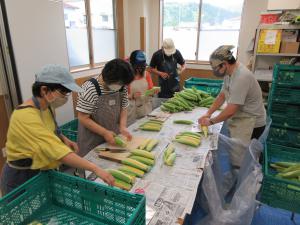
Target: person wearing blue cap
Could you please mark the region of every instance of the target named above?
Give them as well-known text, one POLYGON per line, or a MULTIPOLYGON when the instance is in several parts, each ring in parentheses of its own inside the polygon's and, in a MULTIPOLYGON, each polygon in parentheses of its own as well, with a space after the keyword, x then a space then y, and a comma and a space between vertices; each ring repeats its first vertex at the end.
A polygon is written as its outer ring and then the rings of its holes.
POLYGON ((62 163, 75 168, 88 170, 93 172, 107 183, 113 186, 114 178, 108 173, 94 164, 78 156, 75 152, 78 152, 78 147, 76 143, 71 141, 60 132, 55 119, 54 108, 60 107, 68 101, 68 97, 72 91, 77 92, 83 91, 76 83, 67 69, 59 65, 47 65, 36 75, 36 79, 32 87, 33 98, 27 100, 15 109, 11 116, 7 135, 6 150, 7 160, 2 171, 1 180, 1 187, 2 195, 7 194, 43 170, 56 169, 62 163))
MULTIPOLYGON (((153 84, 150 72, 146 71, 146 66, 147 66, 145 53, 140 50, 136 50, 131 53, 129 60, 134 70, 135 76, 134 80, 128 87, 128 93, 130 101, 128 112, 128 124, 132 124, 136 119, 143 117, 148 114, 152 111, 152 95, 146 96, 144 92, 153 88, 153 84)), ((159 93, 156 91, 154 94, 159 93)))
POLYGON ((115 136, 120 133, 129 140, 133 137, 127 129, 127 109, 129 104, 128 97, 127 86, 133 81, 134 77, 133 69, 129 63, 122 59, 114 59, 106 63, 100 75, 95 78, 92 78, 86 81, 82 86, 85 92, 79 93, 76 109, 78 112, 79 125, 78 130, 78 142, 80 150, 79 154, 83 156, 100 144, 106 142, 112 145, 115 145, 115 136))

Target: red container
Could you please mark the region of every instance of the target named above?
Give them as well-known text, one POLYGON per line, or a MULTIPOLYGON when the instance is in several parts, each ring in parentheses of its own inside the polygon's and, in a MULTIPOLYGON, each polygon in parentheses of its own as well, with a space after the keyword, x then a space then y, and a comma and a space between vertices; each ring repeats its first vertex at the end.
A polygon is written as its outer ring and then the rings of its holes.
POLYGON ((261 17, 260 23, 263 24, 271 24, 277 22, 278 22, 280 15, 281 14, 262 14, 261 17))

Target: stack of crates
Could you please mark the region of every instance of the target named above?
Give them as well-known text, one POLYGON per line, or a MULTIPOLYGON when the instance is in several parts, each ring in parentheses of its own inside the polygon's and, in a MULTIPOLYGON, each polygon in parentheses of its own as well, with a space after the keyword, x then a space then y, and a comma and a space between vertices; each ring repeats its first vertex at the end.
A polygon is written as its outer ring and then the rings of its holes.
POLYGON ((272 120, 272 122, 264 153, 264 177, 262 189, 262 202, 274 207, 285 209, 294 212, 300 213, 300 174, 299 172, 298 180, 284 179, 278 176, 276 170, 270 167, 270 164, 278 162, 293 162, 300 163, 300 66, 286 65, 281 65, 277 64, 274 69, 272 88, 268 103, 268 113, 272 120))
POLYGON ((211 79, 201 78, 197 78, 193 77, 186 80, 184 85, 186 88, 190 88, 195 87, 196 89, 204 91, 210 94, 214 97, 216 97, 220 92, 222 88, 223 82, 223 80, 211 79))

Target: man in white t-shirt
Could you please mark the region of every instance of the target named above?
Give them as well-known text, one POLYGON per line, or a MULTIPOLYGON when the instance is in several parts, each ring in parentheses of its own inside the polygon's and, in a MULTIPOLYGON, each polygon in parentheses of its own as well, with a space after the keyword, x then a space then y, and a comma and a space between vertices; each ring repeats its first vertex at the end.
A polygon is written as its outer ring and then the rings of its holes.
MULTIPOLYGON (((217 123, 225 121, 227 122, 231 138, 236 138, 242 140, 245 144, 249 143, 252 138, 258 139, 263 132, 266 124, 266 114, 263 102, 261 89, 255 77, 245 66, 238 62, 236 60, 231 51, 235 46, 224 45, 216 49, 210 56, 210 62, 215 76, 224 78, 224 83, 222 89, 215 101, 206 113, 199 118, 199 124, 207 126, 217 123), (226 100, 227 105, 218 116, 212 117, 212 114, 221 107, 226 100)), ((232 157, 233 165, 240 166, 241 161, 243 158, 243 153, 237 152, 232 157)))

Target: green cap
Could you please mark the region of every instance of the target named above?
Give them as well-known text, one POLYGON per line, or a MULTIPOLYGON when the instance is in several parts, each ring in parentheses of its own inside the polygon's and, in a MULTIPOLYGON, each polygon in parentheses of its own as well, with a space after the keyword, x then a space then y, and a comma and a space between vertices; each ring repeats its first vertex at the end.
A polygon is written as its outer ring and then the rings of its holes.
POLYGON ((230 60, 233 56, 233 54, 231 50, 235 47, 232 45, 223 45, 219 47, 210 55, 210 60, 209 58, 210 63, 213 68, 218 66, 224 62, 230 60))

